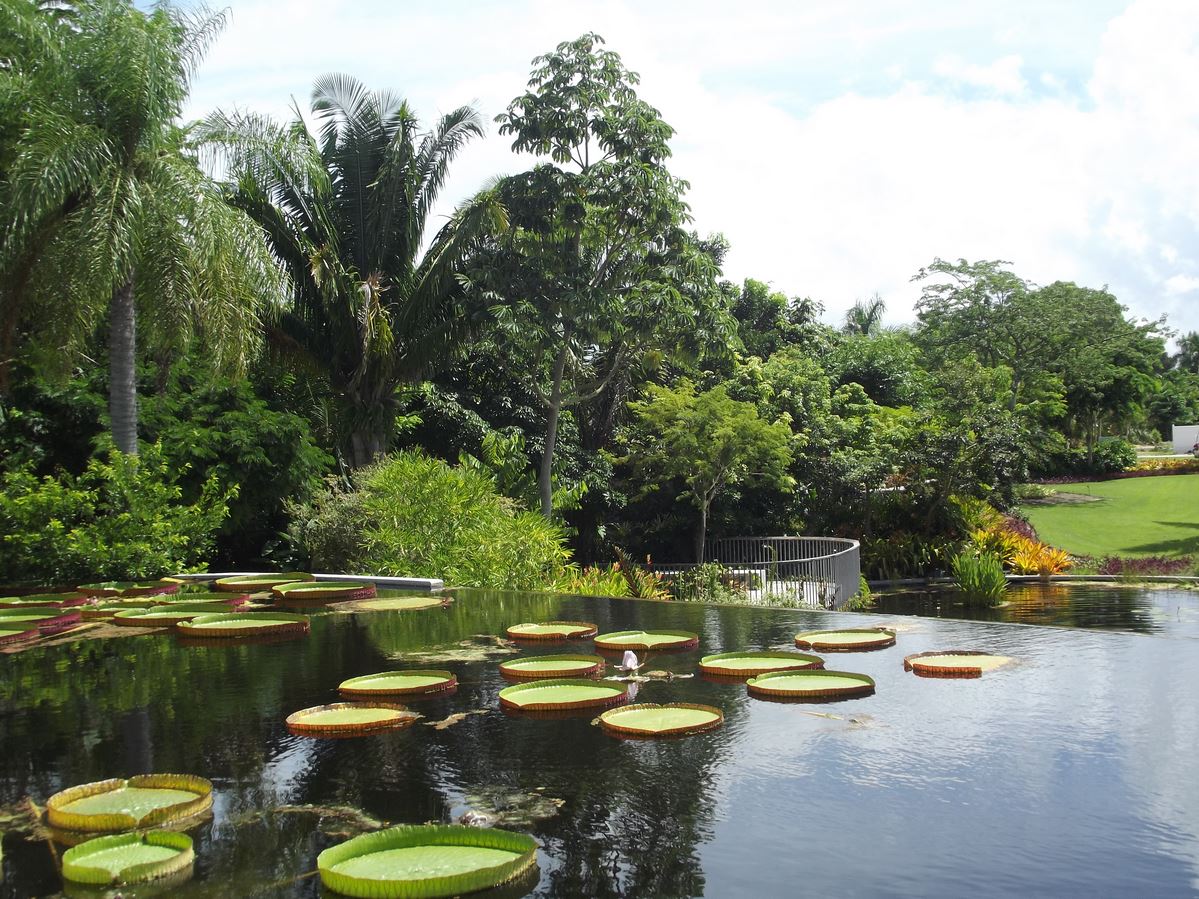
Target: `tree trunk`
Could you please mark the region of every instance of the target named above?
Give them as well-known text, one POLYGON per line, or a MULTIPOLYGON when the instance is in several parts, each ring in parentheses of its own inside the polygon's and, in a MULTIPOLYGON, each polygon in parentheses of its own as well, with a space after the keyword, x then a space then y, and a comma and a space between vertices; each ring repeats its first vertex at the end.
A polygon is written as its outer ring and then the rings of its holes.
POLYGON ((565 340, 563 346, 555 362, 550 395, 547 402, 547 420, 546 433, 538 479, 541 510, 544 517, 548 519, 552 518, 553 510, 552 502, 553 498, 552 472, 556 438, 562 403, 562 383, 567 354, 569 349, 565 340))
POLYGON ((120 452, 135 456, 138 451, 138 423, 136 365, 136 314, 134 302, 133 281, 131 277, 114 292, 110 306, 109 319, 110 323, 109 344, 110 377, 109 392, 110 427, 115 446, 120 452))
POLYGON ((709 509, 709 502, 705 501, 700 504, 700 514, 695 541, 695 555, 697 564, 702 564, 704 561, 704 550, 706 542, 706 532, 709 509))
POLYGON ((350 464, 352 469, 358 469, 371 464, 387 452, 386 430, 382 425, 374 424, 360 427, 351 432, 350 439, 350 464))

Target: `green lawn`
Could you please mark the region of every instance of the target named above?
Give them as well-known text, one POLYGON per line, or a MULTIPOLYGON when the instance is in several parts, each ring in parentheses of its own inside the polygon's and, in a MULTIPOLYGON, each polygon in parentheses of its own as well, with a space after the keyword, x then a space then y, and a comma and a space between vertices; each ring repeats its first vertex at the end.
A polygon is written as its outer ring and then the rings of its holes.
POLYGON ((1092 495, 1104 498, 1098 502, 1052 505, 1025 505, 1022 510, 1029 518, 1043 541, 1077 555, 1102 556, 1199 555, 1199 475, 1173 475, 1086 483, 1055 485, 1057 491, 1092 495))

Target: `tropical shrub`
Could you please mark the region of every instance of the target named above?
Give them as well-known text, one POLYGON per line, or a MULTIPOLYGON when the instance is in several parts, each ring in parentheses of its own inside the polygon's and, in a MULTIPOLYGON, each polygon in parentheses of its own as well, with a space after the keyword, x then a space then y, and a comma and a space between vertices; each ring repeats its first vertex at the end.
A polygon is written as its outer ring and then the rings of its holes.
POLYGON ((742 584, 729 576, 724 567, 715 562, 708 562, 685 570, 670 578, 670 588, 672 595, 678 600, 711 603, 744 603, 748 601, 747 592, 742 584))
POLYGON ((0 567, 4 580, 15 584, 68 585, 97 580, 154 578, 198 565, 211 555, 215 536, 236 493, 236 487, 222 487, 215 476, 205 480, 193 502, 185 502, 177 478, 182 473, 169 465, 159 445, 145 446, 139 458, 113 451, 106 460, 92 459, 81 475, 36 476, 27 468, 7 472, 0 479, 0 567))
POLYGON ((303 555, 300 560, 316 570, 443 578, 449 585, 526 590, 548 589, 565 577, 570 556, 561 527, 499 495, 491 478, 479 472, 454 466, 408 449, 355 472, 351 487, 333 486, 311 502, 294 507, 290 538, 303 555))
POLYGON ((953 557, 952 563, 956 584, 967 600, 991 605, 997 604, 1006 590, 1006 577, 1000 560, 996 555, 985 553, 962 552, 953 557))
POLYGON ((1094 448, 1092 456, 1091 471, 1095 474, 1109 474, 1125 471, 1135 466, 1137 462, 1137 454, 1134 446, 1125 440, 1118 438, 1099 442, 1094 448))
POLYGON ((1146 576, 1163 576, 1189 574, 1194 565, 1194 560, 1191 556, 1173 557, 1158 556, 1136 557, 1123 557, 1109 556, 1100 561, 1097 568, 1098 574, 1129 577, 1146 576))
POLYGON ((563 576, 552 586, 555 592, 592 596, 627 597, 631 595, 629 585, 619 563, 608 566, 588 566, 582 569, 573 563, 567 567, 563 576))
POLYGON ((942 571, 949 567, 954 552, 959 545, 958 541, 942 536, 930 536, 901 531, 893 531, 885 537, 863 539, 861 550, 863 567, 869 577, 886 580, 931 575, 942 571))
POLYGON ((1035 574, 1045 577, 1063 572, 1072 566, 1072 560, 1066 551, 1034 541, 1025 540, 1023 545, 1010 560, 1011 567, 1018 574, 1035 574))

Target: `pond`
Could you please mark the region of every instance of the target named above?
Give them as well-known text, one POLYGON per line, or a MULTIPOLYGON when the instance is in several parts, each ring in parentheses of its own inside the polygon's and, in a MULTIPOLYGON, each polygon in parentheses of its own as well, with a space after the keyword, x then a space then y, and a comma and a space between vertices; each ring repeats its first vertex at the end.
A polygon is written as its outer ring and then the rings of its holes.
MULTIPOLYGON (((85 641, 0 656, 0 806, 45 797, 72 784, 151 771, 198 773, 216 783, 214 819, 196 831, 196 873, 173 897, 325 896, 313 872, 317 853, 355 831, 363 817, 394 823, 452 820, 469 810, 495 814, 541 841, 536 896, 835 896, 1194 895, 1199 887, 1199 715, 1197 643, 1151 635, 916 618, 461 591, 448 607, 417 611, 317 615, 306 638, 273 645, 188 647, 161 633, 85 641), (692 677, 642 684, 638 701, 710 703, 726 714, 719 730, 672 741, 621 742, 583 718, 548 720, 509 717, 498 710, 499 662, 512 657, 495 638, 510 624, 554 618, 596 622, 601 631, 677 627, 702 634, 699 650, 653 656, 649 667, 692 675, 702 653, 738 649, 788 649, 799 630, 896 623, 898 645, 876 652, 824 655, 830 668, 866 673, 878 681, 873 697, 823 704, 783 704, 750 698, 744 686, 692 677), (290 711, 337 700, 337 683, 354 675, 403 668, 449 667, 460 680, 456 694, 409 704, 427 717, 405 730, 338 741, 290 736, 283 723, 290 711), (974 680, 922 679, 902 670, 903 655, 942 648, 978 648, 1014 657, 1018 662, 974 680), (339 807, 319 815, 302 806, 339 807)), ((10 833, 4 841, 2 897, 54 894, 61 887, 48 846, 10 833)))

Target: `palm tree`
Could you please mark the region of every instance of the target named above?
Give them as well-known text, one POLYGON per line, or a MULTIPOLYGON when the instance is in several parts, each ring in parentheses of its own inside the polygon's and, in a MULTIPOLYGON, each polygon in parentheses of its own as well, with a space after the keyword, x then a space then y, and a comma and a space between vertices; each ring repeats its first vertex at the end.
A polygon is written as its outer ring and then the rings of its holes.
POLYGON ((311 134, 299 113, 285 126, 253 114, 213 114, 201 130, 233 178, 231 199, 261 224, 293 281, 292 300, 271 334, 273 345, 324 372, 339 404, 349 464, 358 468, 388 450, 395 427, 398 387, 418 381, 461 349, 469 323, 463 262, 478 240, 506 227, 506 217, 493 188, 485 189, 461 205, 421 253, 430 213, 444 184, 451 161, 468 141, 485 133, 479 113, 467 105, 446 114, 424 135, 409 104, 388 91, 371 92, 350 76, 331 73, 315 81, 311 107, 319 132, 311 134))
POLYGON ((882 316, 886 308, 885 301, 876 293, 868 300, 857 300, 851 308, 847 310, 843 332, 852 335, 870 336, 878 333, 881 328, 882 316))
POLYGON ((259 310, 265 297, 283 295, 283 275, 252 219, 227 204, 187 148, 186 133, 175 126, 194 69, 224 20, 203 10, 187 13, 162 4, 145 14, 125 0, 80 0, 67 15, 30 15, 29 9, 47 6, 32 0, 5 2, 1 25, 20 24, 23 36, 0 85, 0 97, 24 99, 16 136, 7 153, 0 193, 0 282, 0 362, 10 362, 17 339, 27 334, 49 354, 62 347, 84 351, 107 313, 111 433, 118 450, 137 453, 136 349, 139 317, 151 342, 181 344, 199 338, 216 365, 234 370, 245 365, 261 334, 259 310))

